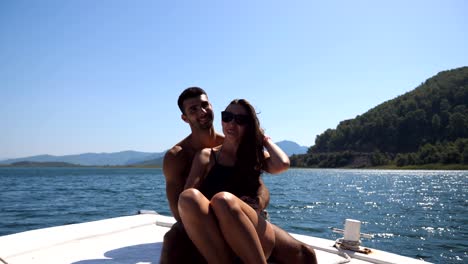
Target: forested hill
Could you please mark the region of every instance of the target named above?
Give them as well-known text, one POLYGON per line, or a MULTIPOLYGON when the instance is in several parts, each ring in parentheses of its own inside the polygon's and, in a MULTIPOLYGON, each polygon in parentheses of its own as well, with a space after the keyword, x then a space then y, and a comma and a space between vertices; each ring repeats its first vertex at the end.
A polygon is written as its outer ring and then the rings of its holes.
POLYGON ((315 145, 310 148, 308 154, 292 156, 292 164, 298 166, 338 167, 355 164, 363 166, 388 164, 393 162, 402 165, 437 163, 459 163, 468 162, 468 148, 467 144, 468 134, 468 66, 456 69, 441 72, 427 80, 415 89, 396 98, 383 103, 356 118, 340 122, 336 129, 329 129, 316 137, 315 145), (431 156, 428 160, 426 156, 431 156))

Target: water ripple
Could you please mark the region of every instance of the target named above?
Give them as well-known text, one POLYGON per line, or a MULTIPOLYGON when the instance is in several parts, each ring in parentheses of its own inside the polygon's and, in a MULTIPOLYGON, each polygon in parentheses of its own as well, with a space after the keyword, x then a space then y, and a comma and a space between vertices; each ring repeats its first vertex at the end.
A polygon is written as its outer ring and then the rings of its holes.
MULTIPOLYGON (((292 169, 280 175, 264 175, 264 180, 270 191, 271 199, 269 209, 271 221, 288 231, 330 239, 337 239, 340 235, 331 232, 331 227, 342 228, 345 218, 362 220, 362 232, 375 234, 373 239, 365 239, 363 245, 437 263, 467 263, 468 233, 468 172, 462 171, 327 170, 292 169)), ((67 168, 0 168, 0 176, 3 188, 0 194, 0 235, 4 235, 44 227, 89 221, 124 215, 134 214, 141 209, 152 209, 166 215, 170 214, 165 193, 165 182, 161 169, 67 168)))

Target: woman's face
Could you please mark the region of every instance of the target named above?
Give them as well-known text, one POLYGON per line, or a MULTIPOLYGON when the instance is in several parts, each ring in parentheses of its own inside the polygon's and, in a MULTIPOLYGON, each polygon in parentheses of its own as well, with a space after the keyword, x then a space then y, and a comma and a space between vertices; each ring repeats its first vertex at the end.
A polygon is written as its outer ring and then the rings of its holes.
POLYGON ((222 114, 222 126, 223 132, 226 138, 232 138, 238 141, 241 140, 246 130, 246 126, 248 125, 248 121, 249 117, 247 112, 243 106, 238 104, 230 104, 222 114))

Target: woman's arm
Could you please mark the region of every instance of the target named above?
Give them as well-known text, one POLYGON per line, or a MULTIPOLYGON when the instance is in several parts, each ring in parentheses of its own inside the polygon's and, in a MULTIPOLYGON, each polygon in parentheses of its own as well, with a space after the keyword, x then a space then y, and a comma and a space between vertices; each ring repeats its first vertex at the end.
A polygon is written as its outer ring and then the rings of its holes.
POLYGON ((285 152, 268 137, 265 137, 264 141, 264 145, 267 151, 265 154, 266 159, 265 162, 265 171, 269 173, 274 174, 280 173, 288 169, 290 165, 290 161, 289 158, 285 152))
POLYGON ((184 190, 190 188, 197 188, 197 190, 200 186, 202 181, 206 175, 208 165, 210 161, 211 149, 206 148, 202 150, 196 154, 195 155, 192 164, 190 172, 185 184, 184 189, 184 190))

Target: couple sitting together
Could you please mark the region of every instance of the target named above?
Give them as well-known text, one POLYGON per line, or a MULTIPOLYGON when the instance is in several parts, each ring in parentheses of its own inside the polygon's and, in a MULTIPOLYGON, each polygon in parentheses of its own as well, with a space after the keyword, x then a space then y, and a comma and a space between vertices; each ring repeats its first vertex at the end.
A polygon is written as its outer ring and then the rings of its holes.
POLYGON ((262 130, 254 108, 248 101, 243 99, 233 100, 221 114, 224 137, 215 131, 213 125, 214 114, 206 92, 197 87, 190 87, 183 91, 178 100, 179 107, 182 112, 182 119, 190 125, 192 133, 167 152, 164 158, 163 170, 166 180, 166 191, 170 208, 177 222, 165 235, 160 263, 267 263, 267 259, 276 263, 317 263, 315 253, 311 247, 295 239, 285 231, 265 220, 264 210, 269 203, 269 193, 260 176, 262 172, 279 173, 289 169, 289 158, 262 130))

